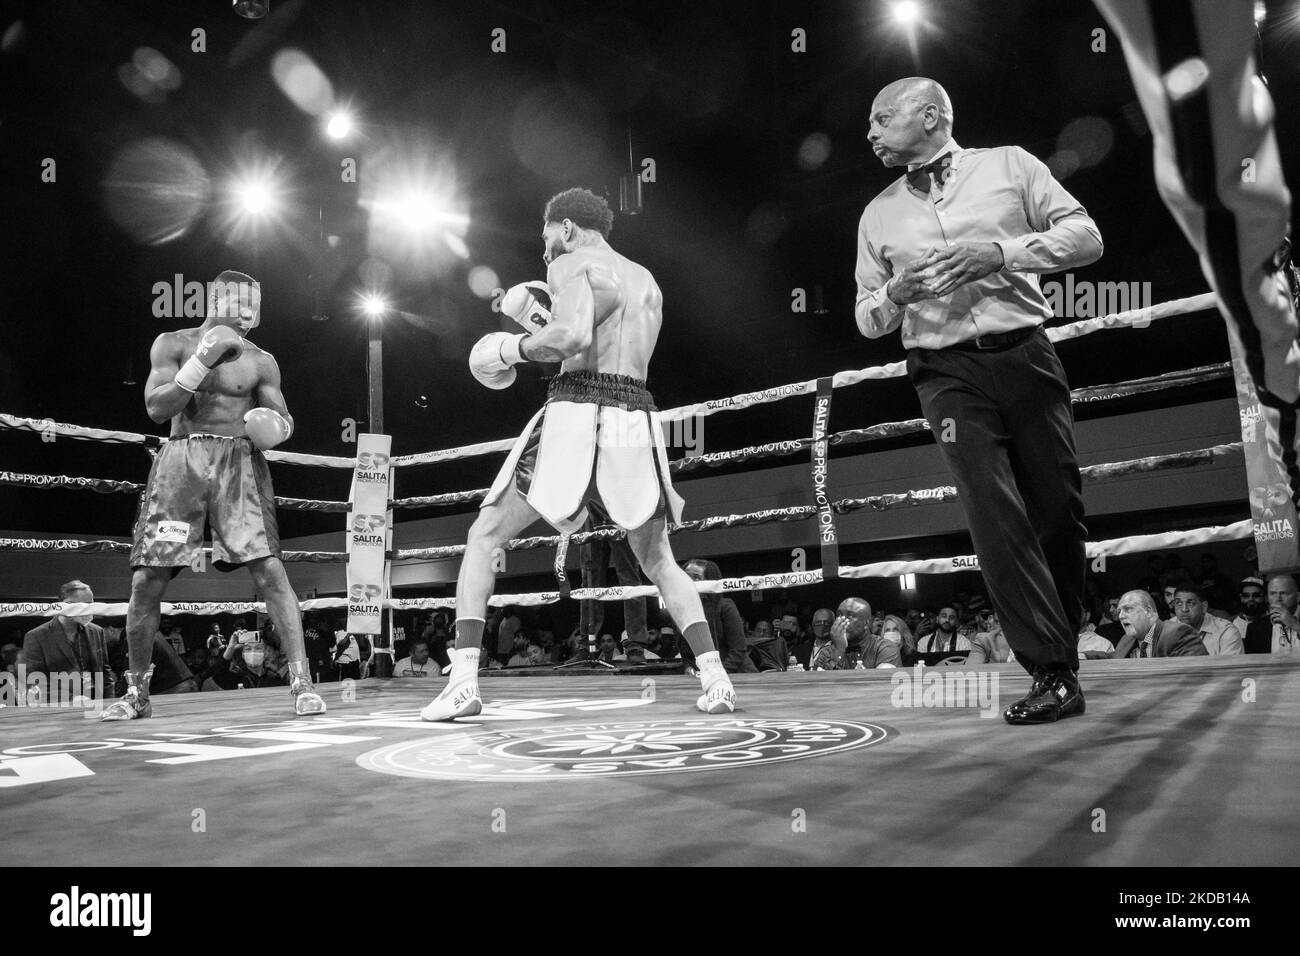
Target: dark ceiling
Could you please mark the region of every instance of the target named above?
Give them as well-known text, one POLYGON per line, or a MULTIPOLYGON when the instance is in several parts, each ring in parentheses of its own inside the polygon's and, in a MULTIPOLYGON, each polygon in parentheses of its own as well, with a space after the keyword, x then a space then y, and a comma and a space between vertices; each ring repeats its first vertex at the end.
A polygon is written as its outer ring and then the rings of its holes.
MULTIPOLYGON (((865 118, 874 92, 895 77, 923 72, 943 82, 955 103, 957 140, 968 147, 1018 144, 1047 161, 1070 123, 1091 116, 1080 150, 1096 150, 1096 164, 1061 176, 1101 226, 1107 253, 1075 278, 1151 284, 1156 302, 1205 290, 1193 256, 1155 195, 1149 142, 1116 40, 1101 54, 1090 49, 1101 18, 1089 2, 925 0, 928 22, 913 54, 877 2, 578 2, 484 3, 273 0, 271 17, 255 22, 235 17, 228 2, 38 2, 2 5, 0 68, 4 333, 0 338, 0 411, 103 428, 162 433, 144 414, 142 391, 150 342, 161 331, 192 323, 154 316, 154 283, 208 278, 227 266, 255 273, 264 288, 263 324, 253 338, 278 357, 297 431, 287 450, 344 455, 343 419, 366 420, 365 326, 353 308, 367 260, 378 258, 357 203, 360 185, 339 183, 339 160, 357 158, 362 176, 395 158, 454 173, 456 197, 470 217, 464 261, 442 248, 418 262, 393 261, 388 290, 396 306, 383 329, 386 423, 397 455, 505 437, 517 431, 544 397, 543 369, 525 369, 511 391, 491 392, 474 383, 464 361, 474 340, 502 323, 468 284, 471 268, 488 265, 505 284, 541 277, 540 209, 552 193, 578 183, 617 198, 629 155, 654 159, 656 182, 645 184, 643 213, 617 216, 612 244, 653 271, 665 293, 665 321, 649 382, 664 408, 901 358, 898 336, 871 342, 856 333, 852 313, 856 222, 866 201, 894 178, 865 148, 865 118), (319 120, 296 107, 272 78, 272 58, 285 48, 305 52, 357 112, 362 135, 342 145, 322 137, 319 120), (241 162, 273 161, 289 192, 281 221, 256 233, 234 234, 223 218, 224 184, 241 162), (174 63, 181 84, 148 102, 126 88, 119 71, 144 46, 174 63), (791 313, 792 289, 822 294, 823 312, 791 313), (799 151, 814 133, 830 153, 818 164, 799 151), (807 53, 790 50, 793 29, 806 30, 807 53), (46 157, 57 161, 55 183, 40 179, 46 157), (205 30, 206 53, 191 50, 193 30, 205 30), (505 30, 506 52, 492 52, 494 29, 505 30), (211 182, 206 201, 185 175, 211 182)), ((1127 333, 1104 333, 1060 348, 1074 386, 1107 383, 1226 359, 1226 338, 1214 313, 1127 333)), ((134 498, 0 487, 0 529, 101 535, 130 533, 134 498)), ((148 460, 141 450, 0 431, 0 468, 143 481, 148 460)), ((809 434, 810 399, 709 419, 706 451, 809 434)), ((832 430, 918 415, 911 386, 899 381, 839 393, 832 430)), ((1297 103, 1297 44, 1286 19, 1273 8, 1264 28, 1266 69, 1279 104, 1297 103)), ((500 457, 400 473, 397 494, 412 496, 486 485, 500 457)), ((346 496, 345 472, 277 467, 279 494, 336 499, 346 496)), ((339 529, 338 517, 283 512, 286 535, 339 529)), ((1283 158, 1295 182, 1297 110, 1279 109, 1283 158)))

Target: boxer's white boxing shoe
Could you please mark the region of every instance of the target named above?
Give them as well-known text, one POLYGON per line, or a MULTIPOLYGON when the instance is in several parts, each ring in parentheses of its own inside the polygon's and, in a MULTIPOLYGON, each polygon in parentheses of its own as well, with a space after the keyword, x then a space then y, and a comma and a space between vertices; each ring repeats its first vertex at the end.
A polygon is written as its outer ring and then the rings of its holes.
POLYGON ((139 689, 134 686, 130 686, 122 698, 105 708, 101 716, 101 721, 118 721, 148 718, 152 716, 152 705, 148 695, 141 695, 139 689))
POLYGON ((420 718, 426 721, 444 721, 478 715, 483 709, 477 681, 479 650, 464 649, 451 651, 452 661, 452 674, 446 686, 437 698, 421 711, 420 718))
POLYGON ((697 699, 697 709, 712 715, 734 712, 737 700, 733 686, 726 672, 720 664, 706 664, 700 668, 700 680, 705 693, 697 699))
POLYGON ((302 677, 295 677, 291 684, 291 692, 294 697, 294 709, 297 716, 321 714, 326 712, 326 706, 320 695, 316 693, 310 679, 302 677))

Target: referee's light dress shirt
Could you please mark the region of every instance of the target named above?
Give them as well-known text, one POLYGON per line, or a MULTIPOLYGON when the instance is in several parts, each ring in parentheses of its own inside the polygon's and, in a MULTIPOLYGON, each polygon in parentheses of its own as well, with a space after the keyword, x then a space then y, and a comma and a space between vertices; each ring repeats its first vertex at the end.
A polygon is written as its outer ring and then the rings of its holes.
POLYGON ((1040 325, 1053 314, 1039 288, 1038 274, 1055 272, 1095 261, 1103 252, 1100 232, 1081 204, 1053 178, 1046 165, 1018 146, 964 150, 952 139, 932 157, 953 154, 950 166, 928 195, 909 186, 905 175, 883 190, 864 210, 858 229, 856 323, 863 336, 878 338, 900 327, 905 348, 939 349, 984 335, 1040 325), (941 249, 960 241, 999 243, 1006 266, 984 278, 961 286, 945 296, 901 306, 889 299, 884 289, 889 279, 933 248, 941 249))

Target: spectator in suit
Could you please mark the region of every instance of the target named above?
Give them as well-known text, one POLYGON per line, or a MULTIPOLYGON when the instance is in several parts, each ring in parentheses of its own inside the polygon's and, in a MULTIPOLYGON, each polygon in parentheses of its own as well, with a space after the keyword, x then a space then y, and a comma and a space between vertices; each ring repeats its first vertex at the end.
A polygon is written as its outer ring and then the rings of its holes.
POLYGON ((1184 584, 1179 586, 1174 595, 1174 611, 1176 619, 1198 632, 1209 656, 1244 654, 1242 636, 1235 626, 1227 620, 1208 613, 1209 604, 1203 586, 1195 584, 1184 584))
POLYGON ((1244 643, 1246 653, 1300 654, 1300 619, 1297 615, 1297 609, 1300 599, 1296 578, 1287 572, 1269 575, 1267 582, 1267 592, 1268 610, 1266 616, 1249 624, 1244 643))
POLYGON ((835 619, 835 613, 829 608, 820 608, 812 613, 810 633, 802 636, 795 644, 789 646, 789 651, 799 665, 805 670, 809 669, 811 655, 818 641, 824 642, 829 639, 831 629, 835 619))
MULTIPOLYGON (((76 675, 81 696, 94 697, 99 693, 94 686, 97 674, 102 683, 102 699, 112 696, 115 682, 110 665, 103 629, 92 621, 93 616, 82 608, 70 607, 62 614, 24 634, 22 652, 25 661, 28 685, 36 674, 44 674, 47 691, 52 692, 59 686, 68 686, 59 680, 59 675, 64 675, 63 682, 69 680, 68 675, 76 675), (81 675, 90 677, 87 682, 81 675)), ((83 581, 73 580, 61 585, 59 602, 71 605, 88 605, 94 602, 93 592, 83 581)))
POLYGON ((1160 620, 1155 600, 1148 591, 1134 590, 1124 594, 1120 599, 1119 614, 1126 633, 1113 653, 1114 658, 1197 656, 1207 656, 1207 652, 1197 632, 1182 622, 1160 620))

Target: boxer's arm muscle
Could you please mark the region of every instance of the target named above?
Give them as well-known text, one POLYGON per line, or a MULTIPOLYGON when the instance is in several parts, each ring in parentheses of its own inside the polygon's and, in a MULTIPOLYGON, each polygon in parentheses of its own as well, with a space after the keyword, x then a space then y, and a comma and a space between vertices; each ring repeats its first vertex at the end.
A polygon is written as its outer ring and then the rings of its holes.
POLYGON ((281 388, 281 376, 278 364, 271 354, 264 352, 259 358, 259 380, 256 392, 256 406, 269 408, 279 413, 293 426, 293 419, 288 410, 281 388))
POLYGON ((552 320, 544 329, 527 337, 522 344, 522 354, 529 360, 544 362, 564 361, 589 347, 592 341, 594 324, 594 297, 587 273, 589 263, 571 254, 566 254, 553 261, 548 270, 548 284, 553 292, 552 320))
POLYGON ((144 389, 146 409, 151 420, 160 424, 168 421, 180 413, 193 398, 193 394, 177 386, 174 380, 180 369, 179 351, 171 333, 163 333, 156 338, 150 350, 151 369, 144 389))

